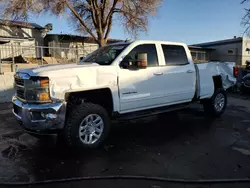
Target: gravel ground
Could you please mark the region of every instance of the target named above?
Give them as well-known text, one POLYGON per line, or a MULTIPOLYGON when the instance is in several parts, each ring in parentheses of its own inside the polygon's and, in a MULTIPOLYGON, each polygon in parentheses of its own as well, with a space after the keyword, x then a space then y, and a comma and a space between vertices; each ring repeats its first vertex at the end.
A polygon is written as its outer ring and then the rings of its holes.
MULTIPOLYGON (((160 122, 157 117, 152 117, 139 120, 120 125, 114 125, 107 141, 104 147, 97 150, 72 151, 62 147, 58 147, 55 143, 55 138, 48 138, 41 141, 23 132, 13 117, 9 108, 9 104, 0 105, 0 179, 3 182, 12 182, 23 181, 23 182, 86 176, 129 175, 136 175, 183 179, 192 180, 202 179, 239 178, 250 178, 250 104, 249 97, 233 94, 229 94, 228 107, 224 115, 218 119, 212 119, 205 117, 201 107, 197 104, 192 105, 191 109, 180 112, 176 115, 170 114, 166 115, 166 122, 160 122)), ((250 184, 218 185, 196 185, 168 184, 150 181, 152 182, 129 180, 131 181, 117 180, 113 181, 101 180, 103 181, 74 182, 70 184, 60 184, 61 187, 76 187, 84 185, 91 187, 125 187, 167 187, 209 187, 250 187, 250 184)), ((49 185, 46 187, 51 187, 56 185, 49 185)))

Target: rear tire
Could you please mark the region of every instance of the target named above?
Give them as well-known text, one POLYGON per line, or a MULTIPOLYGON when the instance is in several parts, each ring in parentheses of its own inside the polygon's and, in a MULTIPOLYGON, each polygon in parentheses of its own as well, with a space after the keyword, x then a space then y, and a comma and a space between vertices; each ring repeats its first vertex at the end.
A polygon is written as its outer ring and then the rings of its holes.
POLYGON ((72 147, 89 148, 96 148, 102 145, 109 132, 110 128, 110 120, 107 111, 101 106, 96 104, 90 103, 83 103, 73 107, 68 115, 63 134, 67 145, 72 147))
POLYGON ((213 98, 207 99, 206 98, 203 102, 202 100, 205 113, 211 116, 216 117, 220 117, 224 112, 226 108, 227 104, 227 96, 225 90, 221 88, 218 89, 217 88, 215 92, 212 97, 213 98))

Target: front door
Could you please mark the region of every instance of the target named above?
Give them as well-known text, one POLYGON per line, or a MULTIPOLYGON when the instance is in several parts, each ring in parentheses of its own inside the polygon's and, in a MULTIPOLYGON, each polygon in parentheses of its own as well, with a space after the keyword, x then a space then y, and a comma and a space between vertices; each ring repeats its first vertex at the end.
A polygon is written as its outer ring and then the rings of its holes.
POLYGON ((118 72, 119 80, 120 109, 121 113, 131 112, 134 111, 146 109, 161 104, 161 101, 164 95, 161 91, 158 84, 159 78, 159 66, 157 52, 155 44, 143 44, 135 47, 126 55, 123 61, 132 61, 136 59, 136 54, 141 53, 147 53, 148 65, 147 69, 134 69, 124 68, 120 67, 118 72))

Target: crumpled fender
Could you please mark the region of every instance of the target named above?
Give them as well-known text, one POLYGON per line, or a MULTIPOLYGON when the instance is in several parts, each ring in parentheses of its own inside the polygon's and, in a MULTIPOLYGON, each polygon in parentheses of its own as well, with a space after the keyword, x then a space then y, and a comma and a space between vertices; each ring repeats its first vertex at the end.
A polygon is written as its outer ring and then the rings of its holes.
POLYGON ((85 91, 89 90, 106 88, 110 88, 111 91, 117 91, 117 80, 116 67, 112 66, 98 66, 94 67, 88 67, 80 69, 62 70, 51 73, 47 73, 47 74, 50 79, 50 94, 52 99, 57 99, 64 100, 65 98, 65 94, 71 92, 85 91))
POLYGON ((222 79, 223 88, 226 90, 227 89, 231 87, 236 84, 236 78, 234 76, 233 72, 233 68, 235 65, 235 63, 233 62, 212 62, 207 64, 207 68, 211 71, 212 75, 217 76, 215 75, 220 75, 222 79))

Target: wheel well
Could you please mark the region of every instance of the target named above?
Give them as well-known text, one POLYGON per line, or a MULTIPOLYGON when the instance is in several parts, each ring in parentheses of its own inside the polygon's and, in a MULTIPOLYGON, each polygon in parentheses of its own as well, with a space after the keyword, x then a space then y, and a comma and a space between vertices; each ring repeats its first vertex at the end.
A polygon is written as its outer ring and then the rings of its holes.
POLYGON ((216 76, 213 76, 214 87, 214 91, 215 90, 219 88, 223 88, 222 79, 220 75, 216 76))
MULTIPOLYGON (((109 88, 106 88, 102 89, 92 90, 86 91, 74 92, 70 93, 66 93, 65 97, 67 102, 70 104, 78 104, 82 102, 82 101, 89 102, 93 103, 98 104, 105 108, 110 116, 112 115, 113 109, 113 102, 111 90, 109 88)), ((68 105, 70 109, 70 107, 72 105, 68 105)))

